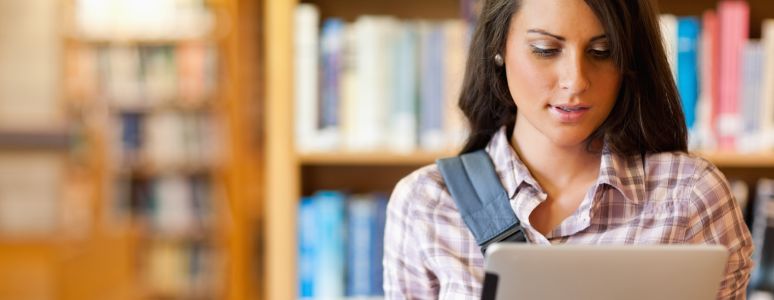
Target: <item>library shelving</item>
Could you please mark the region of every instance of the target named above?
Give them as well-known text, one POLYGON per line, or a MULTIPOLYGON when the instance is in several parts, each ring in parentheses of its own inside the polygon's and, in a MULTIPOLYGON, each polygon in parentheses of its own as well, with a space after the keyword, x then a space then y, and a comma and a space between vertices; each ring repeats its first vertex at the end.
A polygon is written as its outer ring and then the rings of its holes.
MULTIPOLYGON (((246 71, 257 69, 252 49, 257 47, 258 37, 245 28, 258 20, 250 9, 258 4, 229 0, 194 0, 139 3, 128 1, 66 1, 63 18, 64 98, 68 110, 77 115, 85 133, 85 157, 90 168, 84 172, 92 177, 94 221, 96 230, 123 233, 122 243, 110 242, 104 256, 117 256, 99 264, 105 267, 123 261, 122 276, 109 284, 85 286, 79 299, 98 299, 96 292, 127 299, 253 299, 261 288, 260 269, 254 254, 261 250, 255 240, 260 227, 260 144, 256 142, 260 127, 253 119, 258 106, 254 74, 246 71), (103 291, 120 284, 123 290, 103 291)), ((71 287, 82 282, 74 275, 71 287)))
MULTIPOLYGON (((297 212, 299 199, 316 191, 326 189, 360 192, 380 191, 388 193, 401 177, 422 166, 433 163, 435 159, 455 154, 453 150, 443 151, 396 153, 386 151, 366 152, 336 151, 300 152, 294 147, 295 121, 294 95, 295 91, 293 67, 294 59, 294 33, 293 29, 295 8, 300 3, 313 3, 320 9, 320 20, 330 17, 339 17, 346 21, 353 21, 360 15, 387 15, 408 19, 447 19, 460 18, 460 1, 435 0, 429 1, 385 1, 317 0, 304 1, 290 0, 265 1, 264 19, 265 39, 265 73, 271 75, 264 78, 266 97, 266 150, 267 190, 265 206, 266 232, 263 242, 266 246, 264 261, 266 266, 265 295, 266 299, 294 299, 297 295, 296 259, 297 243, 297 212)), ((774 176, 774 152, 737 153, 733 152, 698 151, 694 154, 707 158, 720 167, 728 177, 737 177, 754 184, 758 178, 774 176)), ((705 10, 716 9, 718 2, 714 0, 690 1, 657 0, 661 13, 701 16, 705 10)), ((750 37, 760 38, 760 26, 763 19, 774 18, 774 2, 763 0, 751 0, 750 37)))

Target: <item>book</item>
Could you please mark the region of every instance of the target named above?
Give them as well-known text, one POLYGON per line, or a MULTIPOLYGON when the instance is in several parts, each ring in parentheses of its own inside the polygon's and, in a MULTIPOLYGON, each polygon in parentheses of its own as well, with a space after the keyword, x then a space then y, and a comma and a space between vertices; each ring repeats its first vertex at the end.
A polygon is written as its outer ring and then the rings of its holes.
POLYGON ((2 65, 0 71, 0 128, 9 129, 40 130, 59 128, 65 124, 65 113, 59 104, 62 57, 59 10, 60 2, 44 2, 16 1, 3 3, 3 13, 0 19, 0 28, 4 28, 0 34, 0 61, 2 65))
POLYGON ((761 98, 761 126, 762 136, 761 141, 764 149, 769 150, 774 149, 774 83, 774 55, 774 19, 764 20, 762 27, 762 41, 764 49, 764 61, 763 72, 761 98))
POLYGON ((742 61, 740 83, 739 108, 742 125, 740 134, 737 138, 737 145, 736 150, 743 153, 758 152, 764 148, 762 141, 761 131, 762 127, 761 110, 762 95, 763 59, 764 52, 760 41, 756 40, 750 40, 746 42, 742 51, 742 61))
POLYGON ((151 211, 154 231, 165 235, 176 236, 182 236, 196 231, 194 226, 196 219, 192 191, 187 180, 183 176, 177 175, 165 175, 157 179, 154 183, 151 207, 151 211))
POLYGON ((719 137, 718 145, 720 150, 733 151, 736 147, 736 138, 741 132, 741 123, 739 111, 739 96, 740 86, 741 58, 744 44, 749 34, 749 3, 742 1, 721 1, 718 5, 718 14, 720 34, 719 90, 720 94, 717 105, 717 130, 719 137))
POLYGON ((343 65, 343 49, 345 46, 345 24, 341 19, 335 18, 325 19, 322 26, 320 39, 321 55, 321 70, 320 87, 321 93, 317 129, 319 130, 318 141, 316 147, 322 150, 329 150, 336 149, 340 143, 340 128, 341 118, 340 114, 341 88, 342 86, 340 82, 343 65))
POLYGON ((700 31, 700 19, 693 17, 677 17, 677 39, 676 43, 677 53, 677 64, 676 71, 677 85, 689 132, 693 133, 695 129, 695 125, 698 96, 698 54, 700 31))
POLYGON ((375 267, 371 269, 372 274, 371 278, 373 282, 371 285, 372 288, 371 293, 372 296, 380 296, 384 295, 383 284, 383 267, 384 233, 385 229, 388 199, 387 195, 379 193, 374 193, 371 201, 375 202, 374 218, 374 222, 372 222, 373 229, 374 243, 372 247, 373 251, 371 258, 372 262, 371 265, 375 267))
POLYGON ((667 14, 663 14, 659 16, 659 21, 662 38, 663 43, 672 74, 676 80, 677 70, 677 55, 678 51, 677 46, 677 18, 675 15, 667 14))
POLYGON ((390 74, 394 72, 390 57, 393 53, 388 49, 394 39, 392 28, 396 25, 394 18, 383 16, 365 15, 357 18, 354 24, 354 45, 356 84, 357 91, 353 101, 347 103, 355 107, 348 108, 355 114, 350 116, 353 123, 348 125, 350 134, 347 138, 346 145, 348 149, 358 151, 375 151, 386 144, 386 136, 387 114, 392 98, 392 78, 390 74))
POLYGON ((153 107, 167 105, 175 100, 178 95, 177 90, 178 84, 177 82, 178 78, 176 60, 173 46, 164 45, 162 46, 148 46, 140 47, 140 68, 141 72, 139 77, 142 93, 142 97, 146 99, 146 105, 153 107))
POLYGON ((376 268, 371 257, 374 252, 375 242, 376 236, 374 231, 375 227, 376 204, 369 195, 352 195, 347 202, 347 245, 348 249, 347 256, 348 260, 347 267, 347 275, 346 296, 350 297, 357 296, 370 296, 372 292, 375 288, 371 286, 376 281, 371 277, 375 274, 372 270, 376 268))
POLYGON ((316 6, 306 3, 301 3, 296 7, 294 23, 295 27, 294 42, 295 53, 294 60, 295 113, 294 113, 296 149, 302 152, 314 150, 317 145, 318 124, 319 124, 318 112, 320 108, 319 97, 319 78, 318 74, 319 62, 319 24, 320 12, 316 6))
POLYGON ((140 109, 148 105, 142 96, 141 71, 141 64, 139 48, 127 46, 110 46, 106 51, 106 64, 101 64, 101 78, 105 78, 105 83, 106 95, 112 103, 113 106, 122 109, 140 109))
POLYGON ((304 197, 300 200, 298 212, 298 231, 297 235, 298 239, 298 271, 298 294, 300 299, 311 299, 314 295, 315 288, 314 281, 315 270, 317 269, 316 262, 316 246, 317 240, 315 235, 316 217, 315 199, 312 197, 304 197))
POLYGON ((689 136, 689 145, 690 149, 704 149, 711 150, 716 148, 717 133, 714 125, 716 122, 716 108, 719 97, 718 79, 719 75, 719 27, 717 15, 715 11, 709 10, 704 12, 702 19, 702 28, 700 41, 701 45, 700 58, 700 91, 698 105, 698 112, 696 128, 697 133, 689 136))
POLYGON ((751 277, 749 287, 752 290, 757 290, 774 291, 774 277, 771 272, 774 267, 774 255, 771 255, 774 248, 774 180, 764 178, 758 180, 756 188, 756 198, 755 198, 751 232, 754 246, 753 261, 754 268, 751 277))
POLYGON ((59 212, 63 210, 60 206, 60 196, 63 189, 62 185, 64 180, 65 162, 62 156, 56 153, 9 153, 0 155, 0 235, 11 237, 45 236, 55 234, 59 228, 59 212))
POLYGON ((345 257, 346 253, 344 232, 345 228, 345 212, 346 206, 345 197, 342 193, 333 191, 320 191, 315 194, 315 225, 314 236, 317 242, 315 253, 315 266, 313 278, 314 282, 314 297, 321 299, 339 299, 345 295, 345 257))
POLYGON ((464 77, 465 65, 467 57, 467 50, 469 46, 468 25, 464 22, 460 20, 449 20, 442 23, 444 34, 444 64, 443 85, 444 119, 443 121, 446 143, 445 149, 461 149, 469 132, 467 126, 465 117, 460 109, 458 105, 464 77))
POLYGON ((444 70, 444 36, 443 27, 437 23, 419 23, 420 83, 420 107, 419 111, 420 117, 419 130, 420 141, 419 145, 423 150, 430 151, 440 150, 444 148, 445 144, 444 137, 444 126, 443 113, 445 109, 443 94, 444 70))
POLYGON ((395 29, 395 42, 392 48, 394 64, 392 86, 394 96, 389 115, 389 141, 388 145, 391 150, 400 153, 409 153, 416 149, 418 141, 418 88, 419 84, 415 67, 419 60, 416 52, 418 39, 416 27, 413 23, 401 22, 395 29))

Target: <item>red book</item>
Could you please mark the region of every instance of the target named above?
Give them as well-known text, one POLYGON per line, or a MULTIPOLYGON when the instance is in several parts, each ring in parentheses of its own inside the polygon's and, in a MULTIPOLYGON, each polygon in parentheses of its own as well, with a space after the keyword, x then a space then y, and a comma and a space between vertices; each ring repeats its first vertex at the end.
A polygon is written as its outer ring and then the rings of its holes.
POLYGON ((749 4, 745 1, 723 1, 719 3, 718 14, 720 34, 720 48, 719 83, 719 100, 716 107, 717 116, 716 127, 719 137, 718 145, 721 150, 733 151, 736 147, 736 138, 741 131, 741 119, 739 111, 739 94, 741 73, 742 51, 749 34, 749 4))
POLYGON ((701 110, 699 118, 699 126, 701 133, 701 146, 704 148, 715 148, 718 138, 718 133, 713 124, 717 124, 717 108, 719 101, 719 63, 720 59, 719 52, 719 23, 717 15, 715 11, 709 10, 704 13, 702 19, 702 30, 700 56, 700 66, 701 70, 700 75, 701 90, 700 91, 701 110))

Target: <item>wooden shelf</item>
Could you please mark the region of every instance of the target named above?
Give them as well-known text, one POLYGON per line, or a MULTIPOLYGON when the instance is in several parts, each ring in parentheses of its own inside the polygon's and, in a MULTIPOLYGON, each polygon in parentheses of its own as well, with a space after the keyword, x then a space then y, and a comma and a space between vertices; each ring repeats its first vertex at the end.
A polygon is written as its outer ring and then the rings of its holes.
POLYGON ((70 142, 71 134, 65 130, 55 130, 23 130, 0 130, 0 148, 5 149, 30 149, 53 150, 64 150, 69 148, 70 142))
MULTIPOLYGON (((450 152, 426 152, 404 153, 378 152, 333 152, 303 153, 298 155, 299 163, 303 166, 393 166, 397 165, 404 166, 420 166, 434 163, 439 158, 449 157, 457 155, 457 152, 448 151, 450 152)), ((703 151, 697 151, 692 153, 704 158, 712 162, 719 167, 724 168, 774 168, 774 152, 768 153, 763 152, 746 154, 746 153, 721 152, 703 151)))
POLYGON ((423 152, 403 153, 381 152, 339 152, 317 153, 309 153, 299 154, 299 160, 301 165, 351 165, 355 166, 360 165, 424 165, 434 163, 437 159, 446 157, 455 156, 455 152, 423 152))
POLYGON ((160 38, 138 37, 113 37, 107 38, 87 37, 83 37, 75 35, 65 36, 65 41, 68 42, 80 44, 87 44, 97 46, 171 46, 188 43, 197 44, 211 44, 216 40, 214 35, 209 35, 202 37, 174 37, 160 38))
POLYGON ((693 153, 710 161, 720 168, 774 168, 774 152, 744 153, 698 151, 693 153))

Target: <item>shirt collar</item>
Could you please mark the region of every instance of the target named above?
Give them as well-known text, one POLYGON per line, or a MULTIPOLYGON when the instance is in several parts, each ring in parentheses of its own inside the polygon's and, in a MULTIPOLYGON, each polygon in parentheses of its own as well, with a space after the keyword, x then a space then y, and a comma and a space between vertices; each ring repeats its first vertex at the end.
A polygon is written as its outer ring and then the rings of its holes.
MULTIPOLYGON (((645 171, 641 155, 621 156, 612 152, 605 142, 603 148, 597 185, 607 184, 618 191, 628 200, 635 203, 639 203, 645 199, 645 192, 644 187, 645 171)), ((486 150, 492 159, 497 173, 510 197, 513 198, 519 186, 525 183, 531 185, 540 192, 543 192, 536 181, 510 144, 506 131, 504 126, 497 131, 488 144, 486 150)))
POLYGON ((628 200, 635 203, 639 203, 645 200, 645 176, 644 155, 634 155, 624 156, 618 155, 612 152, 606 143, 605 143, 601 160, 599 176, 597 182, 599 184, 606 184, 616 189, 628 200))

